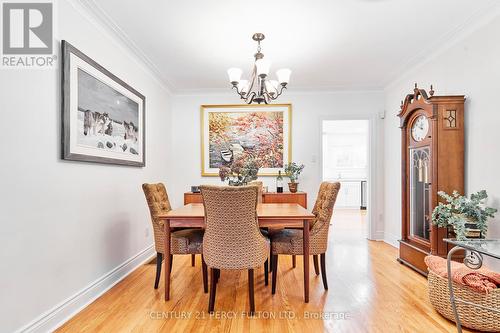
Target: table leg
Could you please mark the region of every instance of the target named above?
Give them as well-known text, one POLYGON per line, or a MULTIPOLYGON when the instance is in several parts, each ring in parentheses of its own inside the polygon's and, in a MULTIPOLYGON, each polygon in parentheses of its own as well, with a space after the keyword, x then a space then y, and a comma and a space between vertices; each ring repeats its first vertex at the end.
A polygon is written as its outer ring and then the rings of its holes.
POLYGON ((309 239, 310 235, 309 230, 309 220, 304 220, 303 223, 303 258, 304 262, 303 266, 304 272, 304 295, 305 303, 309 303, 309 254, 310 250, 309 243, 309 239))
POLYGON ((460 247, 456 246, 450 250, 447 256, 447 274, 449 291, 450 297, 450 301, 454 315, 457 329, 457 333, 461 333, 462 331, 460 320, 457 310, 456 305, 453 288, 452 278, 451 271, 451 260, 453 253, 460 249, 460 247))
POLYGON ((164 225, 164 236, 165 234, 164 243, 164 253, 165 261, 164 259, 165 265, 164 263, 165 281, 165 301, 168 301, 170 298, 170 279, 171 271, 170 267, 172 263, 171 264, 170 247, 170 220, 166 219, 164 225))

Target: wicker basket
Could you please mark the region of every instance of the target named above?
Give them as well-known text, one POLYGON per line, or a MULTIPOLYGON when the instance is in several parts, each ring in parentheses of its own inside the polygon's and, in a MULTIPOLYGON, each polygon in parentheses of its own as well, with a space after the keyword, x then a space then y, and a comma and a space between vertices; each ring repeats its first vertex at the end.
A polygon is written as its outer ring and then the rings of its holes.
MULTIPOLYGON (((458 314, 462 325, 472 329, 489 332, 500 332, 500 314, 471 305, 456 302, 458 314)), ((450 301, 448 282, 446 278, 442 278, 429 270, 428 278, 430 302, 439 313, 451 321, 455 321, 450 301)), ((487 294, 477 292, 468 287, 453 283, 454 296, 456 298, 471 302, 482 306, 500 310, 500 288, 494 290, 487 294)))

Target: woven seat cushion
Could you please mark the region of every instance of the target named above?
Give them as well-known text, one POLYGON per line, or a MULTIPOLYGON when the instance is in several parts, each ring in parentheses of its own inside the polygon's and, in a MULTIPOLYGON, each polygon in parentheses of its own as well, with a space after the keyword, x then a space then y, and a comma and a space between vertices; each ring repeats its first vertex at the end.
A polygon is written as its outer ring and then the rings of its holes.
POLYGON ((303 252, 303 233, 301 229, 284 229, 279 231, 272 234, 271 239, 272 253, 276 255, 279 254, 290 254, 301 255, 303 252))
MULTIPOLYGON (((282 254, 295 255, 303 255, 303 233, 302 229, 284 229, 282 230, 271 233, 271 250, 274 255, 282 254)), ((310 240, 309 245, 310 255, 314 255, 321 254, 326 252, 327 245, 328 227, 310 231, 310 240)))
POLYGON ((202 254, 202 248, 204 231, 200 229, 183 229, 185 230, 176 231, 171 233, 171 254, 202 254))

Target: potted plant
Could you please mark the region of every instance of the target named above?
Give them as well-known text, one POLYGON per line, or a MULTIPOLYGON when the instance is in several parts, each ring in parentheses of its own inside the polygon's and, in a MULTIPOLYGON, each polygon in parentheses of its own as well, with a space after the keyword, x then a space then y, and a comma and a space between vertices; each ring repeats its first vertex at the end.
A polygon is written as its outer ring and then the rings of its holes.
POLYGON ((256 160, 252 158, 245 159, 241 158, 232 162, 230 166, 223 166, 219 167, 219 176, 222 181, 228 180, 230 186, 240 186, 248 184, 249 182, 258 179, 257 175, 259 170, 259 166, 256 160))
POLYGON ((298 189, 298 177, 304 168, 305 167, 303 164, 299 165, 297 163, 293 162, 292 163, 286 164, 284 169, 285 173, 285 175, 291 180, 288 184, 289 188, 290 193, 296 193, 298 189))
POLYGON ((438 195, 446 200, 446 203, 440 202, 435 208, 432 214, 432 223, 440 227, 452 228, 458 241, 473 238, 485 238, 488 226, 487 222, 489 218, 493 218, 498 209, 486 207, 483 202, 488 198, 487 191, 483 190, 476 193, 471 194, 470 198, 460 195, 456 190, 450 195, 442 191, 438 192, 438 195))

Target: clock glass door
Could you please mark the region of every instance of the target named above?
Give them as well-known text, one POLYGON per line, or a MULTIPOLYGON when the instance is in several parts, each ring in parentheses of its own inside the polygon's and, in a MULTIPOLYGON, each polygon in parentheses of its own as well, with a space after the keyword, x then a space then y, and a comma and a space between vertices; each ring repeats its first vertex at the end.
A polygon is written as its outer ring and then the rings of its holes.
POLYGON ((430 167, 430 151, 429 147, 421 147, 417 148, 412 148, 409 150, 410 156, 410 194, 410 234, 411 238, 416 238, 428 242, 430 239, 430 218, 431 214, 430 209, 430 176, 431 172, 430 167))

